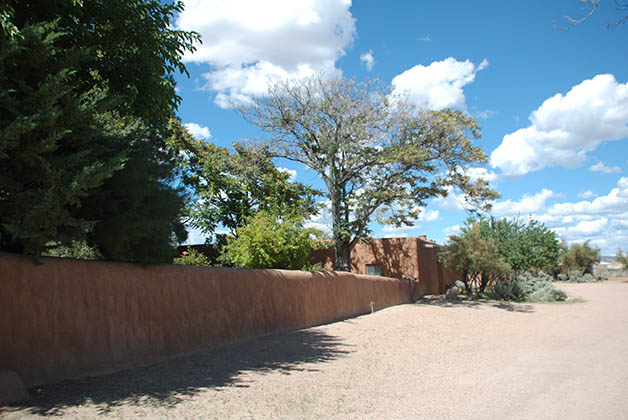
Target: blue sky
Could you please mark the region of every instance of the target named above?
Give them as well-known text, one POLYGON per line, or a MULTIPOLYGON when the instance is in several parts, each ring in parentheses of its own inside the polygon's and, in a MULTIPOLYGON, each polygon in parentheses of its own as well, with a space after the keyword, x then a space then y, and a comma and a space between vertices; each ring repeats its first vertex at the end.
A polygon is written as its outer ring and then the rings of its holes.
MULTIPOLYGON (((192 77, 177 77, 178 91, 183 101, 177 113, 194 134, 224 147, 243 138, 259 139, 264 135, 241 119, 231 108, 264 93, 269 82, 280 79, 302 77, 317 71, 338 72, 353 79, 377 78, 408 94, 417 104, 435 109, 450 107, 465 110, 482 124, 483 138, 478 142, 490 159, 484 168, 475 168, 472 174, 485 177, 502 196, 494 205, 493 215, 500 217, 534 217, 549 226, 568 242, 589 240, 609 256, 619 247, 628 250, 628 59, 626 48, 628 25, 610 30, 603 26, 622 17, 611 0, 602 0, 598 10, 588 21, 569 30, 557 30, 553 23, 564 24, 563 15, 580 16, 584 13, 579 0, 465 1, 401 1, 397 2, 329 0, 312 1, 188 0, 175 26, 203 34, 203 45, 184 59, 192 77)), ((393 229, 373 224, 374 237, 425 235, 442 243, 467 217, 454 194, 444 199, 432 199, 412 228, 393 229)), ((287 161, 277 161, 277 165, 296 172, 297 181, 321 186, 315 172, 287 161)), ((329 223, 324 212, 312 223, 318 227, 329 223)), ((200 241, 195 232, 190 240, 200 241)))

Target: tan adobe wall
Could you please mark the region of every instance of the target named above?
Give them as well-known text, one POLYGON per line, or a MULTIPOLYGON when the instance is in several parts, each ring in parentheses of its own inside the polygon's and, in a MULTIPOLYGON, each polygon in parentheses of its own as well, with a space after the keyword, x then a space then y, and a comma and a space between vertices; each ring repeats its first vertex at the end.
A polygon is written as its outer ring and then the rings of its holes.
MULTIPOLYGON (((418 278, 419 274, 418 247, 417 238, 380 238, 365 242, 358 242, 351 252, 351 260, 352 272, 359 274, 366 274, 367 270, 366 266, 370 264, 378 264, 382 266, 382 275, 397 278, 418 278)), ((325 249, 313 251, 311 261, 315 263, 321 263, 326 269, 331 270, 335 261, 334 247, 325 249)))
POLYGON ((454 285, 456 280, 461 280, 461 277, 459 273, 449 270, 443 267, 442 268, 442 282, 444 286, 444 290, 454 285))
POLYGON ((419 269, 419 282, 418 287, 415 288, 415 298, 418 298, 427 294, 438 294, 443 292, 440 282, 441 281, 440 277, 438 259, 437 254, 440 249, 440 247, 434 243, 425 241, 419 239, 419 260, 420 264, 419 269))
MULTIPOLYGON (((396 278, 413 279, 412 287, 413 301, 427 294, 434 294, 445 293, 446 287, 453 284, 459 277, 457 273, 447 270, 438 263, 438 253, 442 247, 435 242, 427 240, 423 236, 418 238, 379 238, 366 242, 359 242, 351 252, 352 272, 363 274, 367 274, 367 264, 378 264, 382 266, 382 275, 396 278)), ((314 251, 312 255, 312 262, 321 262, 326 269, 332 269, 335 260, 333 247, 322 250, 314 251)))
POLYGON ((15 370, 28 386, 58 381, 70 377, 103 372, 155 361, 169 357, 279 330, 302 328, 370 312, 370 302, 377 309, 410 301, 408 282, 396 279, 347 273, 270 270, 245 270, 167 265, 146 267, 130 264, 51 258, 42 258, 42 265, 34 265, 30 258, 0 253, 0 367, 15 370))
POLYGON ((352 271, 361 274, 366 274, 367 270, 366 266, 370 264, 378 264, 382 266, 382 275, 397 278, 419 278, 419 263, 417 249, 417 238, 383 238, 359 243, 355 246, 351 253, 352 267, 352 271))

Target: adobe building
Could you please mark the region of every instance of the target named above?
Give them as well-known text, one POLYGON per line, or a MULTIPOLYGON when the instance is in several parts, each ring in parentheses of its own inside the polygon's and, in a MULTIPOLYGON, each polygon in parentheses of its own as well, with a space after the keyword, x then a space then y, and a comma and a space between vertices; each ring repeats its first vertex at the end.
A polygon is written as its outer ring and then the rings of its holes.
MULTIPOLYGON (((360 274, 376 275, 406 279, 411 281, 413 301, 427 294, 437 294, 444 293, 459 277, 456 273, 446 269, 438 261, 437 254, 442 247, 435 242, 429 240, 424 236, 417 237, 389 238, 378 238, 358 243, 351 252, 351 271, 360 274)), ((312 255, 312 263, 322 263, 324 268, 332 270, 335 259, 334 247, 326 249, 314 251, 312 255)))

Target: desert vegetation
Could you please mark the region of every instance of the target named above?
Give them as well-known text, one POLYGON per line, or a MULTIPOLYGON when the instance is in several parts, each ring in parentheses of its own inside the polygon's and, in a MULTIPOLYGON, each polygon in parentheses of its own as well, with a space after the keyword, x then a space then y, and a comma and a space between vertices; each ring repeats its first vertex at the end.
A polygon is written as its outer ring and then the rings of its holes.
POLYGON ((446 267, 459 273, 467 296, 475 299, 483 297, 510 301, 549 302, 566 300, 567 295, 553 284, 552 281, 587 282, 602 280, 593 274, 593 265, 600 261, 600 250, 587 242, 568 245, 560 242, 556 234, 540 222, 531 219, 526 222, 519 219, 501 219, 478 217, 467 221, 460 234, 450 236, 449 241, 440 254, 440 260, 446 267))

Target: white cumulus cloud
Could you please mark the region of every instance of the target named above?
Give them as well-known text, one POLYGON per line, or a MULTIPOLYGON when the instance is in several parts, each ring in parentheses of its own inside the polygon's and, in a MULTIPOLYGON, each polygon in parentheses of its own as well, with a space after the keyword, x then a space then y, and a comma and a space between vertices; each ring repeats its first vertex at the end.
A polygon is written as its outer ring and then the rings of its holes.
POLYGON ((584 220, 573 226, 567 228, 567 231, 573 234, 586 236, 594 234, 599 234, 608 225, 608 220, 605 216, 601 218, 589 221, 584 220))
POLYGON ((501 179, 501 175, 482 167, 477 167, 473 168, 467 168, 464 170, 465 174, 469 176, 473 182, 479 179, 482 179, 489 183, 493 185, 499 182, 501 179))
POLYGON ((360 60, 366 67, 369 71, 373 69, 375 61, 374 57, 372 53, 372 50, 367 51, 369 52, 364 53, 360 56, 360 60))
POLYGON ((628 138, 628 84, 618 83, 613 75, 602 74, 576 85, 565 95, 560 93, 544 101, 542 105, 530 115, 531 125, 504 136, 500 146, 492 152, 490 162, 493 167, 500 168, 505 175, 519 176, 551 166, 558 165, 571 168, 581 165, 586 158, 586 154, 599 146, 603 142, 628 138))
POLYGON ((184 10, 177 19, 176 28, 184 30, 194 30, 202 35, 203 42, 195 52, 185 54, 184 61, 208 64, 211 70, 203 75, 207 81, 207 89, 217 92, 215 101, 221 108, 249 102, 253 96, 265 93, 269 82, 308 76, 315 72, 336 73, 335 61, 345 54, 345 49, 350 46, 356 33, 355 20, 350 12, 351 0, 279 0, 267 1, 245 0, 186 0, 184 10))
POLYGON ((591 171, 596 172, 601 172, 606 174, 621 173, 622 171, 620 167, 616 166, 610 167, 606 166, 603 162, 600 162, 592 166, 588 169, 591 171))
POLYGON ((567 202, 554 204, 549 210, 550 214, 554 215, 595 214, 616 214, 628 211, 628 177, 621 177, 616 186, 606 195, 598 197, 590 201, 585 200, 574 203, 567 202))
POLYGON ((596 194, 594 193, 590 190, 586 190, 578 194, 578 198, 581 198, 586 199, 596 197, 596 194))
POLYGON ((382 231, 385 237, 397 237, 414 236, 418 235, 423 227, 419 222, 433 222, 438 220, 440 214, 438 210, 427 210, 424 208, 416 208, 419 212, 417 219, 413 220, 411 226, 403 226, 397 227, 389 225, 382 226, 382 231))
POLYGON ((457 224, 452 226, 444 228, 443 230, 443 234, 444 232, 447 236, 452 235, 456 235, 461 233, 462 227, 462 226, 457 224))
POLYGON ((532 195, 524 194, 521 200, 515 201, 510 200, 498 201, 493 206, 492 213, 497 216, 515 216, 519 215, 523 216, 540 212, 545 208, 547 200, 557 195, 554 192, 548 189, 543 189, 539 193, 532 195))
POLYGON ((208 127, 199 125, 199 124, 192 122, 188 123, 185 123, 184 126, 193 137, 200 140, 207 139, 211 138, 211 133, 208 127))
POLYGON ((187 239, 181 245, 197 245, 205 243, 208 236, 199 229, 192 226, 188 224, 185 225, 188 234, 187 239))
POLYGON ((501 217, 531 217, 547 225, 569 243, 581 242, 589 239, 592 244, 600 247, 604 255, 612 255, 618 247, 628 248, 628 192, 628 177, 622 177, 617 181, 617 185, 606 194, 595 197, 594 193, 586 190, 584 195, 592 199, 573 202, 556 202, 552 204, 548 202, 549 198, 557 199, 561 196, 545 189, 533 195, 529 194, 525 195, 519 200, 506 200, 495 202, 493 215, 501 217))
POLYGON ((488 61, 485 59, 477 66, 469 60, 459 61, 452 57, 440 61, 436 61, 427 66, 417 65, 393 78, 392 83, 395 93, 400 94, 407 94, 409 99, 420 105, 426 105, 428 108, 438 110, 449 107, 464 108, 466 99, 462 87, 473 82, 477 73, 488 66, 488 61))
POLYGON ((319 230, 325 233, 330 235, 332 234, 333 220, 331 209, 331 200, 326 200, 318 204, 322 205, 320 206, 318 214, 310 217, 310 219, 305 221, 304 227, 309 228, 314 228, 319 230))
POLYGON ((453 187, 449 186, 447 189, 447 195, 443 197, 439 195, 432 200, 432 204, 437 206, 443 209, 453 211, 464 211, 464 205, 465 203, 463 194, 457 194, 453 187))

